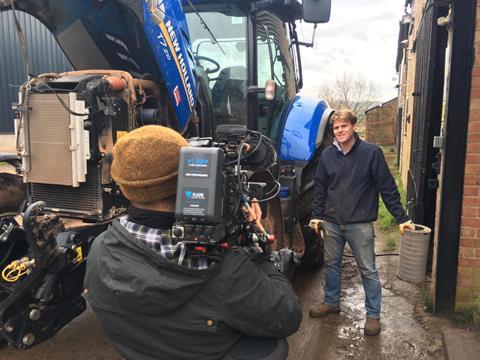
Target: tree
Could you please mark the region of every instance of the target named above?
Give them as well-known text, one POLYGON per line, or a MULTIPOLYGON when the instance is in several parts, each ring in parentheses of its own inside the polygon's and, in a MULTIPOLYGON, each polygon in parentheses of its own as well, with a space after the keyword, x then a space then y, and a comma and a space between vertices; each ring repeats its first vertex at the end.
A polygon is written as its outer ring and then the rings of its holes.
POLYGON ((326 100, 333 109, 340 109, 344 108, 349 109, 355 113, 360 121, 364 119, 366 110, 367 110, 375 104, 376 90, 373 82, 368 80, 362 73, 350 74, 344 72, 332 83, 325 83, 320 87, 319 94, 319 98, 326 100))

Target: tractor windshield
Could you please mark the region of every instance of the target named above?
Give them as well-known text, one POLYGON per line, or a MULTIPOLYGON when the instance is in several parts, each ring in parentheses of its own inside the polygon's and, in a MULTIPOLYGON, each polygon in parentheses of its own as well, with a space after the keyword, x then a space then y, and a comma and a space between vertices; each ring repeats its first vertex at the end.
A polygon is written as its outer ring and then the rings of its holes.
POLYGON ((228 123, 247 125, 247 69, 246 34, 246 17, 226 15, 218 12, 202 12, 201 17, 212 33, 217 42, 213 41, 212 37, 202 24, 197 14, 193 13, 186 13, 192 45, 197 64, 204 68, 209 81, 209 86, 211 90, 214 114, 216 125, 228 123))
MULTIPOLYGON (((186 14, 190 33, 193 51, 199 71, 205 71, 211 91, 215 121, 215 125, 232 123, 246 125, 248 112, 247 105, 247 17, 238 12, 234 15, 217 11, 203 11, 199 14, 208 28, 206 29, 198 15, 192 12, 186 14)), ((271 135, 271 131, 283 108, 295 95, 296 91, 295 80, 295 71, 285 25, 274 13, 266 11, 259 11, 255 17, 255 36, 256 56, 256 83, 262 88, 267 80, 274 80, 277 86, 275 99, 267 101, 263 93, 258 93, 256 119, 257 129, 267 136, 271 135)))

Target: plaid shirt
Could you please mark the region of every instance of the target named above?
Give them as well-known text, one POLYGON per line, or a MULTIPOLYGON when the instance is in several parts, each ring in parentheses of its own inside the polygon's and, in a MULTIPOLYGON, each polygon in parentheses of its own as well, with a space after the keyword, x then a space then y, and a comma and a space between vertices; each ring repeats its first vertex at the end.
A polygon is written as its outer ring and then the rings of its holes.
POLYGON ((171 230, 159 229, 150 227, 129 221, 127 216, 120 218, 120 223, 128 232, 132 234, 150 248, 161 255, 165 258, 180 265, 185 266, 189 268, 202 269, 208 268, 208 263, 207 258, 198 256, 192 257, 185 256, 186 254, 186 249, 183 242, 177 242, 171 235, 171 230))

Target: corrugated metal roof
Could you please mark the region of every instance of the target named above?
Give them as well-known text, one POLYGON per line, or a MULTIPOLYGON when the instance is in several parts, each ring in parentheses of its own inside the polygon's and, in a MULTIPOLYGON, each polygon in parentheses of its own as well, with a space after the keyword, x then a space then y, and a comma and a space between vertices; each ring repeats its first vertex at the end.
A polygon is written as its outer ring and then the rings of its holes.
MULTIPOLYGON (((11 109, 12 103, 17 101, 18 97, 18 88, 26 79, 26 72, 18 39, 15 29, 12 11, 0 12, 0 132, 13 132, 13 113, 11 109)), ((17 11, 17 16, 25 36, 30 62, 30 73, 37 74, 48 72, 60 72, 73 69, 71 65, 56 41, 47 28, 39 21, 33 17, 25 13, 17 11)))

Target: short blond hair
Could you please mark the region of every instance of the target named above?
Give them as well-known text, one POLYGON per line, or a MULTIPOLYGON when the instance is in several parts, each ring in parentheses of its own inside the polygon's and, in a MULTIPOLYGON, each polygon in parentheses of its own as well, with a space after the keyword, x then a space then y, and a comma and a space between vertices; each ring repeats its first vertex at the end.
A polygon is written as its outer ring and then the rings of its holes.
POLYGON ((338 120, 344 120, 350 122, 354 126, 357 122, 357 117, 353 111, 346 109, 342 109, 334 112, 330 120, 331 125, 333 126, 335 121, 338 120))

